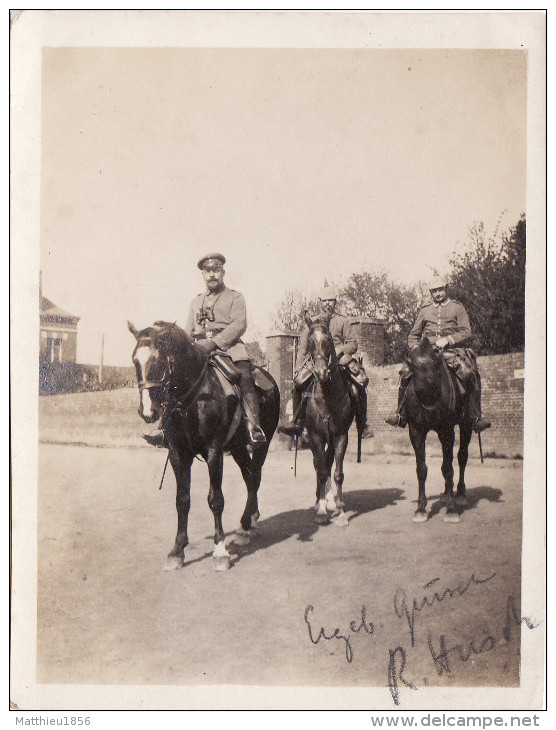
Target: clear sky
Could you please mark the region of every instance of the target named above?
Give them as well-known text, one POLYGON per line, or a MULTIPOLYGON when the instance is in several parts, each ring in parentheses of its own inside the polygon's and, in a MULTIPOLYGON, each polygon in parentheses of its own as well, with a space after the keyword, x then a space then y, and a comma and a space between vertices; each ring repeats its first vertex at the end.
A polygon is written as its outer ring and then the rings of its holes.
POLYGON ((260 337, 272 327, 270 316, 289 287, 311 295, 326 279, 340 283, 353 272, 371 267, 387 269, 393 279, 409 284, 428 278, 431 267, 444 268, 450 251, 466 240, 468 226, 481 219, 492 232, 503 212, 502 227, 511 227, 525 210, 526 158, 526 53, 514 50, 395 50, 373 49, 48 48, 43 51, 42 122, 41 265, 44 295, 79 318, 78 361, 98 363, 100 334, 105 334, 105 364, 129 364, 132 342, 125 320, 142 327, 162 318, 184 324, 190 299, 204 288, 195 261, 207 251, 218 250, 227 255, 226 284, 245 293, 251 335, 260 337))

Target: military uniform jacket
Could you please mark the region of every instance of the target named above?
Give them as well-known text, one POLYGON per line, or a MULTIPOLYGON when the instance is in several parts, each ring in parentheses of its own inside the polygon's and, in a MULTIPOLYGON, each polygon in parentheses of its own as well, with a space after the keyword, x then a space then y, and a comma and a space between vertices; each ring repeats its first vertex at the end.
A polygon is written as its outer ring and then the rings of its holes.
POLYGON ((196 296, 191 303, 186 324, 185 331, 192 337, 204 334, 229 355, 234 361, 249 360, 246 348, 240 338, 245 333, 247 325, 246 307, 243 295, 236 291, 225 287, 219 292, 214 294, 205 292, 196 296), (205 320, 199 324, 197 316, 203 308, 212 310, 214 317, 213 321, 205 320))
MULTIPOLYGON (((357 350, 358 344, 353 333, 353 328, 349 319, 341 314, 334 313, 329 324, 329 328, 334 344, 336 351, 342 350, 345 355, 353 355, 357 350)), ((299 371, 307 353, 309 327, 305 325, 300 337, 296 362, 296 371, 299 371)))
POLYGON ((462 304, 454 300, 448 299, 441 304, 431 303, 422 308, 408 337, 408 344, 410 348, 417 346, 424 335, 433 343, 441 337, 447 337, 452 347, 463 347, 472 335, 469 319, 466 311, 462 304))

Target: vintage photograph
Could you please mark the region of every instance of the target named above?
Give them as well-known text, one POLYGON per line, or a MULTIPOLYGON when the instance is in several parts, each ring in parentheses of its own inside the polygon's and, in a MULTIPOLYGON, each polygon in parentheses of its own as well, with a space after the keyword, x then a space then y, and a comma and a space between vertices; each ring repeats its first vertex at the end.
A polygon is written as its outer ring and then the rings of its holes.
POLYGON ((536 710, 543 708, 545 620, 545 30, 545 13, 253 13, 154 11, 12 11, 12 359, 20 365, 12 390, 12 654, 10 698, 13 710, 223 709, 536 710))

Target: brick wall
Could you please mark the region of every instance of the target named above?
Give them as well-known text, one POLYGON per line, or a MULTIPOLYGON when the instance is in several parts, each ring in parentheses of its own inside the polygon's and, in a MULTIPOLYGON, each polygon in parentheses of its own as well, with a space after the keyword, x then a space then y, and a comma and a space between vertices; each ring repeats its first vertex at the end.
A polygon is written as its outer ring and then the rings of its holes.
MULTIPOLYGON (((114 390, 39 397, 39 440, 48 442, 81 443, 102 446, 139 446, 144 444, 140 434, 151 432, 152 427, 145 424, 136 412, 139 402, 137 387, 114 390)), ((480 357, 478 361, 483 383, 483 413, 492 421, 492 428, 484 432, 482 436, 484 454, 491 453, 510 458, 523 454, 523 352, 504 355, 480 357)), ((370 365, 367 369, 370 381, 368 391, 368 418, 376 436, 364 442, 364 453, 370 455, 383 452, 412 453, 407 429, 393 428, 384 422, 385 416, 397 406, 397 384, 399 365, 380 366, 370 365)), ((281 353, 285 353, 282 363, 284 380, 287 373, 287 353, 291 361, 292 351, 287 348, 294 343, 276 338, 273 344, 267 340, 267 357, 269 345, 277 347, 281 353)), ((438 439, 432 433, 427 440, 427 454, 441 454, 438 439)), ((287 403, 291 397, 291 369, 289 369, 290 388, 281 392, 282 402, 287 403)), ((470 456, 478 457, 479 453, 477 437, 472 437, 470 456)), ((355 446, 355 429, 350 439, 350 450, 355 446)), ((273 447, 279 447, 280 439, 276 438, 273 447)))
MULTIPOLYGON (((523 377, 524 357, 523 353, 511 353, 504 355, 478 357, 478 364, 482 379, 483 413, 492 423, 492 428, 482 433, 483 453, 493 453, 511 458, 523 454, 523 440, 524 382, 523 377)), ((400 365, 390 365, 381 367, 372 366, 367 370, 370 380, 368 391, 368 420, 375 434, 372 447, 378 451, 411 451, 407 429, 394 428, 383 422, 386 415, 397 407, 397 384, 400 365)), ((427 450, 433 453, 440 453, 437 438, 432 433, 427 441, 427 450)), ((473 437, 470 453, 474 456, 479 455, 477 438, 473 437)))
POLYGON ((281 400, 280 406, 282 418, 286 413, 287 406, 291 398, 293 379, 293 366, 297 350, 296 351, 299 333, 289 332, 274 332, 266 337, 266 359, 269 371, 276 381, 280 390, 281 400))
POLYGON ((385 357, 385 340, 384 321, 379 319, 365 318, 351 318, 352 324, 358 344, 358 354, 363 355, 365 364, 372 365, 382 365, 385 357))
MULTIPOLYGON (((300 333, 289 331, 278 331, 270 334, 266 337, 266 361, 270 372, 278 384, 281 395, 281 411, 282 417, 287 411, 288 405, 291 399, 292 387, 293 365, 297 352, 296 348, 300 333)), ((358 343, 358 355, 362 356, 365 368, 383 363, 385 351, 384 329, 382 320, 367 318, 352 318, 351 320, 358 343)))

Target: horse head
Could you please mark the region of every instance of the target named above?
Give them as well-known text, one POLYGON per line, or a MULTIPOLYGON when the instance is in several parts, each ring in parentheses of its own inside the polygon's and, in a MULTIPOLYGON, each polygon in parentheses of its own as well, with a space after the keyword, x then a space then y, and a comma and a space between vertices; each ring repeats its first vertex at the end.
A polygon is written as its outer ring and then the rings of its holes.
POLYGON ((160 419, 164 395, 164 391, 169 379, 169 365, 167 347, 165 347, 167 337, 174 327, 175 323, 156 322, 154 326, 139 330, 128 320, 128 328, 135 338, 136 342, 132 355, 132 359, 135 367, 140 396, 139 415, 148 423, 152 423, 160 419))
POLYGON ((323 317, 312 319, 306 312, 305 319, 306 323, 309 328, 308 341, 308 353, 311 357, 313 361, 315 375, 318 381, 323 384, 328 382, 332 373, 337 366, 337 362, 335 350, 332 338, 330 334, 329 327, 330 317, 323 317))
POLYGON ((441 395, 442 377, 442 353, 440 349, 433 345, 427 337, 423 337, 418 345, 412 349, 405 361, 412 373, 415 392, 419 400, 422 404, 429 405, 438 401, 441 395))

